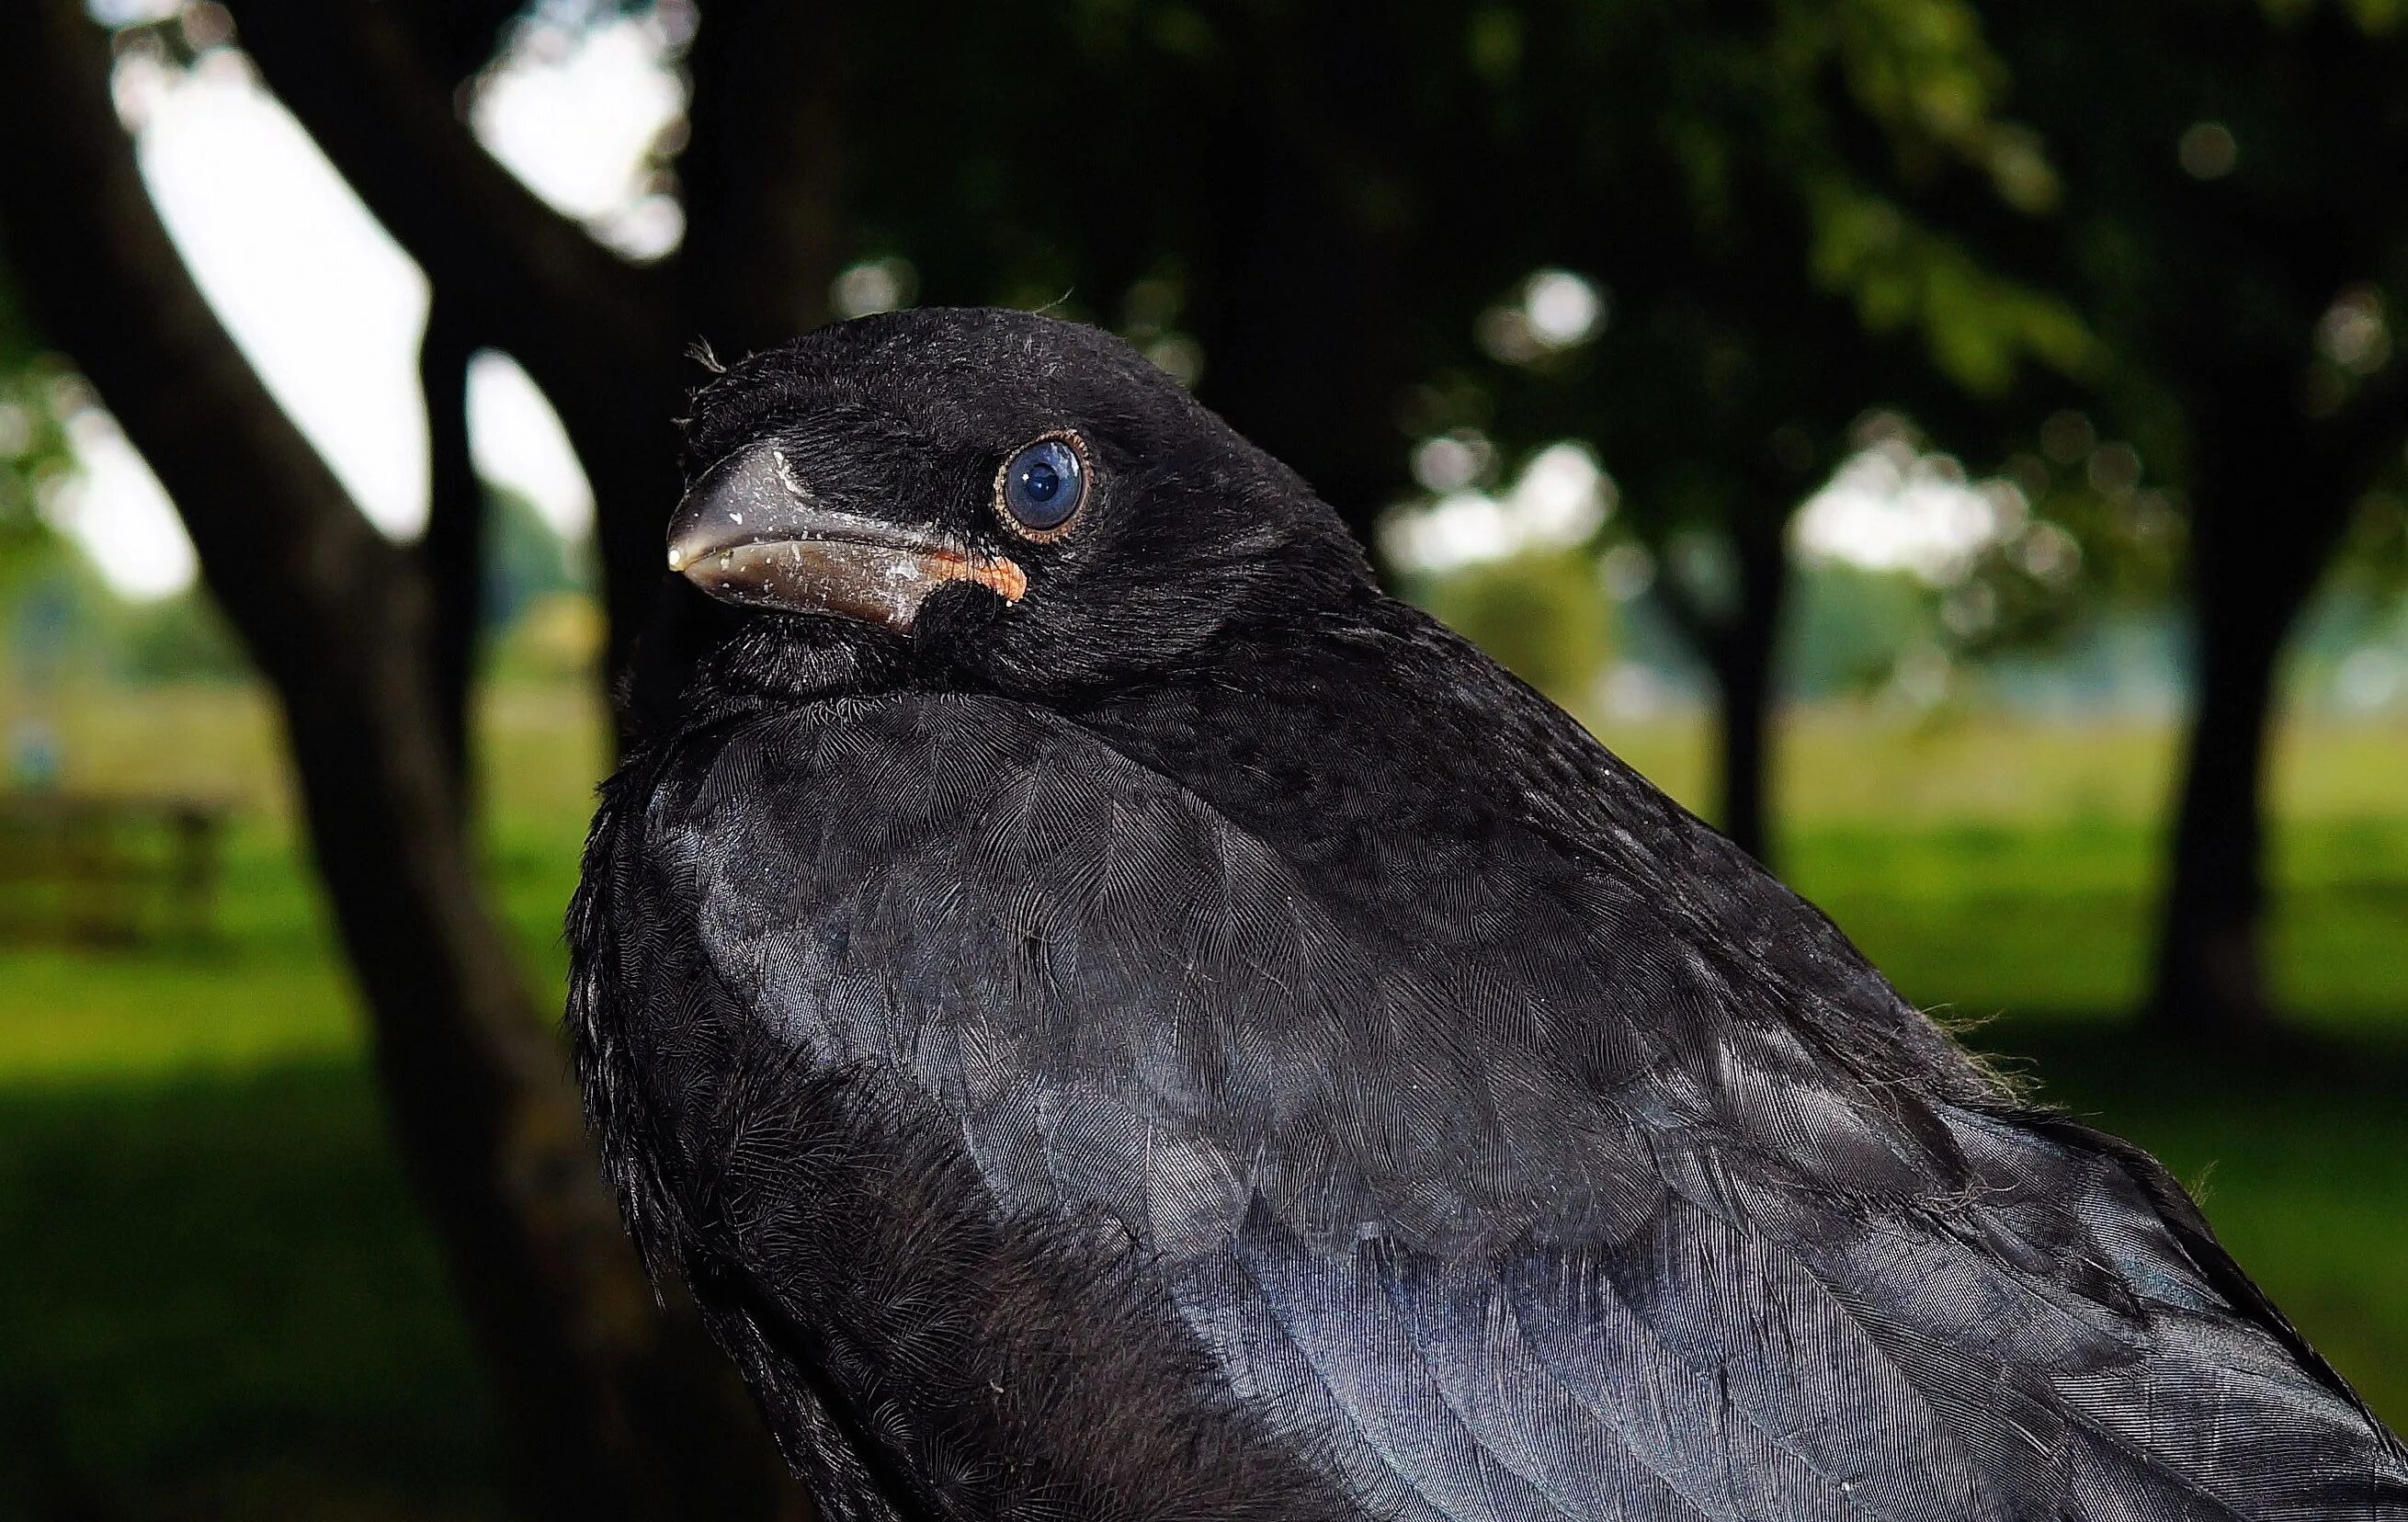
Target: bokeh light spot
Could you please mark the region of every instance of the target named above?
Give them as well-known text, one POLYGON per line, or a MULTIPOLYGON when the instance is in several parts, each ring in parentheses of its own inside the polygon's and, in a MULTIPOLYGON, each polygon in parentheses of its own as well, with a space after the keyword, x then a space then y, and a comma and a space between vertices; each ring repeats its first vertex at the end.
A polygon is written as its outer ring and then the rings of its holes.
POLYGON ((2203 121, 2193 123, 2182 133, 2177 142, 2177 159, 2182 168, 2195 179, 2209 180, 2220 179, 2231 172, 2237 164, 2237 142, 2229 128, 2219 122, 2203 121))

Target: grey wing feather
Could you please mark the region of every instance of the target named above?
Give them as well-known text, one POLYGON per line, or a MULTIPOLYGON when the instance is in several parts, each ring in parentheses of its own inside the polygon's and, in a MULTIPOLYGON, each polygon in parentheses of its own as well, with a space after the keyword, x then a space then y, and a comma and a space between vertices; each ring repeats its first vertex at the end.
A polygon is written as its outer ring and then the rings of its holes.
POLYGON ((660 847, 692 863, 716 978, 817 1070, 873 1072, 940 1114, 1002 1215, 1107 1223, 1149 1261, 1232 1390, 1268 1408, 1369 1515, 1486 1522, 1581 1518, 2408 1516, 2408 1472, 2388 1438, 2205 1271, 2122 1165, 2001 1113, 1879 1089, 1831 1060, 1787 1014, 1670 931, 1635 973, 1608 938, 1651 912, 1559 851, 1546 858, 1552 891, 1527 902, 1451 883, 1464 922, 1497 926, 1494 955, 1441 962, 1392 934, 1183 788, 1066 723, 1006 704, 928 697, 732 739, 660 847), (1598 1007, 1637 976, 1643 1001, 1598 1007))

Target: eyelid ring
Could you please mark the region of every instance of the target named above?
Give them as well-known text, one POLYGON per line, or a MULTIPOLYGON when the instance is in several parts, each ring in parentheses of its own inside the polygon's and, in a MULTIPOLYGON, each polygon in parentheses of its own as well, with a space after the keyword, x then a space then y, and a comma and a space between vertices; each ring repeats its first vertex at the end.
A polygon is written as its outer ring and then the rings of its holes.
POLYGON ((994 481, 991 502, 996 518, 1008 531, 1024 539, 1039 543, 1052 542, 1065 538, 1077 527, 1096 492, 1096 472, 1092 453, 1079 431, 1066 426, 1042 432, 1015 446, 998 466, 994 481), (1079 458, 1081 498, 1071 513, 1059 524, 1047 528, 1033 528, 1020 522, 1010 511, 1005 495, 1011 464, 1033 447, 1050 440, 1063 442, 1079 458))

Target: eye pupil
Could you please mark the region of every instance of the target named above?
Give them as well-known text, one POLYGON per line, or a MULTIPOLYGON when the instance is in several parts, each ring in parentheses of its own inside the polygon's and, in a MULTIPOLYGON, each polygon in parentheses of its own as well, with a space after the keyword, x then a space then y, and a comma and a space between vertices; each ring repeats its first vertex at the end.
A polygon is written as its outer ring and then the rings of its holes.
POLYGON ((1080 507, 1085 492, 1083 458, 1068 439, 1049 437, 1027 445, 1011 456, 1002 474, 999 506, 1012 525, 1028 533, 1045 533, 1061 527, 1080 507))

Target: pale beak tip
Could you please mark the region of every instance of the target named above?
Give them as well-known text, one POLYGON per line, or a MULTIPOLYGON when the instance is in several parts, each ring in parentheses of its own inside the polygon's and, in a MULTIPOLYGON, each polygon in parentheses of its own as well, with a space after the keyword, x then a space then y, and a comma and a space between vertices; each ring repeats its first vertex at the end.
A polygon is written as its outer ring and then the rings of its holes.
POLYGON ((667 568, 673 572, 681 570, 685 554, 681 547, 673 545, 667 549, 666 555, 667 568))

